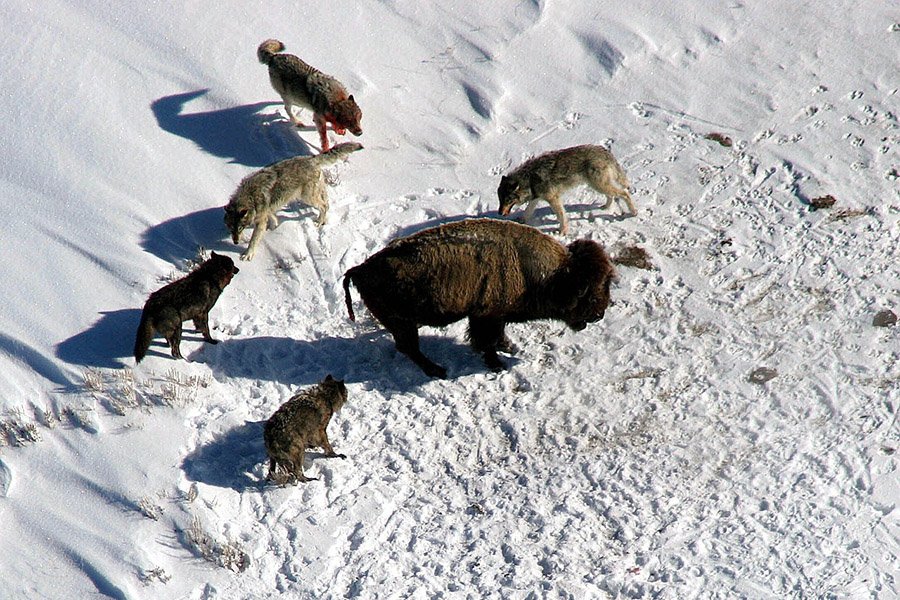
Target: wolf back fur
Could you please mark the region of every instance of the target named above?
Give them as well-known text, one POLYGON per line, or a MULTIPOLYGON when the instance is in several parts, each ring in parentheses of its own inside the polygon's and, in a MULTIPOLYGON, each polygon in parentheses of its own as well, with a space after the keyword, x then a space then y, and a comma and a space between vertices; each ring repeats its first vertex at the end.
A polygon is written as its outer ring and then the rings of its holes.
POLYGON ((195 327, 202 334, 205 341, 214 344, 218 341, 212 338, 209 328, 208 319, 209 313, 224 289, 239 271, 230 257, 213 253, 210 258, 186 276, 152 293, 144 305, 134 347, 135 360, 139 363, 145 356, 156 331, 164 336, 175 358, 183 358, 180 349, 183 322, 192 319, 195 327))
POLYGON ((530 222, 539 199, 543 198, 549 203, 560 223, 560 233, 564 235, 568 232, 568 220, 560 197, 562 193, 579 184, 585 184, 608 197, 603 209, 609 208, 614 198, 624 199, 632 215, 636 215, 636 209, 628 190, 630 184, 624 171, 609 151, 601 146, 582 145, 569 148, 548 152, 527 161, 501 179, 498 189, 500 215, 507 215, 514 206, 528 203, 523 220, 526 224, 530 222))
POLYGON ((268 420, 264 429, 264 443, 270 460, 268 479, 281 484, 297 480, 304 482, 314 479, 306 477, 303 471, 304 456, 306 448, 323 447, 325 457, 347 458, 342 454, 337 454, 332 447, 327 436, 326 428, 333 414, 341 409, 347 398, 347 390, 343 381, 336 380, 329 374, 321 383, 294 396, 280 407, 268 420))
POLYGON ((407 355, 430 377, 446 377, 446 370, 428 359, 419 349, 418 326, 443 326, 468 317, 468 337, 474 349, 482 353, 488 367, 496 371, 504 367, 495 353, 513 348, 505 333, 506 323, 545 319, 561 320, 577 331, 603 317, 609 302, 609 288, 615 272, 603 248, 594 241, 578 240, 566 247, 534 228, 512 222, 492 219, 473 219, 435 227, 394 241, 359 265, 347 271, 343 283, 348 314, 354 320, 349 287, 352 281, 371 314, 393 335, 398 350, 407 355))
POLYGON ((342 136, 348 130, 356 136, 362 135, 361 121, 362 113, 354 98, 338 80, 309 65, 296 56, 289 54, 281 54, 285 48, 283 43, 272 38, 261 43, 257 50, 257 56, 260 62, 267 65, 271 84, 275 90, 282 98, 286 112, 293 123, 298 126, 302 125, 293 112, 293 105, 313 110, 313 120, 318 131, 323 152, 328 150, 329 144, 326 132, 326 124, 331 123, 336 133, 342 136))
POLYGON ((362 145, 353 141, 336 145, 328 151, 314 156, 295 157, 274 163, 249 175, 242 180, 226 206, 224 220, 235 244, 240 243, 240 236, 245 228, 252 226, 254 230, 247 249, 240 260, 251 260, 267 227, 275 228, 278 224, 276 212, 292 201, 297 200, 318 210, 317 225, 324 226, 329 205, 325 180, 322 168, 343 159, 351 153, 362 149, 362 145))

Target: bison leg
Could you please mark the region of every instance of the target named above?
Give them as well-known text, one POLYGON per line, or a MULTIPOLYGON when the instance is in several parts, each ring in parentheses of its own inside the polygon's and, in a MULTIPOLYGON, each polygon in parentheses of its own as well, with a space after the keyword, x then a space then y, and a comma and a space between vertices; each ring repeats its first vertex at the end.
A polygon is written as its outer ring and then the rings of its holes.
POLYGON ((434 363, 423 354, 419 347, 419 338, 417 325, 411 321, 392 320, 385 323, 382 319, 382 323, 394 338, 397 350, 405 354, 429 377, 446 378, 446 369, 434 363))
POLYGON ((498 348, 507 348, 512 345, 505 333, 505 322, 499 319, 470 317, 468 336, 473 349, 482 353, 486 365, 493 371, 499 371, 506 368, 497 355, 498 348))

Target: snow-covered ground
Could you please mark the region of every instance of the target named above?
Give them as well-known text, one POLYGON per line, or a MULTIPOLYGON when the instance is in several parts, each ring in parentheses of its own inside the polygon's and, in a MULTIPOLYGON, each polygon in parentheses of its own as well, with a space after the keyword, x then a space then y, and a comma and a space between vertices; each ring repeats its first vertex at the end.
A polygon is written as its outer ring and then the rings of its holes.
MULTIPOLYGON (((900 598, 900 327, 872 326, 879 310, 900 311, 900 69, 900 3, 891 1, 679 2, 334 0, 330 2, 196 3, 1 0, 0 197, 6 214, 0 266, 0 598, 482 598, 900 598), (424 378, 354 297, 359 323, 347 320, 340 275, 397 236, 464 216, 496 216, 498 177, 534 154, 582 143, 608 145, 630 175, 639 215, 625 218, 583 187, 566 195, 572 238, 594 238, 613 254, 635 245, 650 253, 652 271, 622 265, 606 318, 578 334, 553 321, 509 327, 520 352, 503 374, 491 374, 465 343, 463 325, 423 330, 423 350, 450 371, 447 381, 424 378), (242 177, 278 158, 318 152, 316 131, 291 127, 254 51, 268 37, 345 83, 363 108, 363 150, 335 169, 328 226, 317 230, 310 209, 290 210, 223 294, 211 315, 217 347, 189 331, 182 348, 189 361, 173 361, 159 339, 138 368, 130 355, 141 307, 149 293, 189 270, 201 248, 239 257, 222 224, 222 207, 242 177), (330 373, 347 381, 350 399, 328 428, 332 442, 348 459, 328 462, 313 451, 305 469, 322 480, 284 488, 267 485, 262 423, 293 393, 330 373), (810 201, 830 194, 834 207, 811 211, 810 201), (732 139, 731 147, 705 137, 713 132, 732 139)), ((544 204, 535 225, 556 236, 557 222, 544 204)))

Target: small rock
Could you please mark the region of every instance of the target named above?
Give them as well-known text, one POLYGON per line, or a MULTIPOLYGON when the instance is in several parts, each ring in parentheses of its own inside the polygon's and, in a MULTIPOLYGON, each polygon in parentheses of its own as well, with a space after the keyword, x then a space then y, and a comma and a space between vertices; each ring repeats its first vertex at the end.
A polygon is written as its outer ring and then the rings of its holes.
POLYGON ((816 210, 820 209, 829 208, 835 204, 836 200, 832 195, 823 196, 811 199, 809 202, 811 210, 816 210))
POLYGON ((768 367, 760 367, 752 371, 748 378, 751 383, 759 384, 763 384, 775 378, 778 374, 776 370, 768 367))
POLYGON ((708 140, 714 141, 725 147, 732 147, 733 143, 730 137, 724 135, 719 133, 710 133, 704 136, 708 140))
POLYGON ((874 317, 872 322, 873 326, 882 327, 890 327, 894 325, 898 322, 898 317, 893 311, 886 309, 878 312, 874 317))

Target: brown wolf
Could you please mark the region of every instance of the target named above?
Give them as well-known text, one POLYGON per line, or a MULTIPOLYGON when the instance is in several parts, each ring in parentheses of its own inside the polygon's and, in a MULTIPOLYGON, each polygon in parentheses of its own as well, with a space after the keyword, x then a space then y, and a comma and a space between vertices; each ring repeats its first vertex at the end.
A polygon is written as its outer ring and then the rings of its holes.
POLYGON ((285 48, 283 43, 273 38, 261 43, 257 50, 257 55, 260 62, 268 66, 271 86, 281 95, 286 112, 293 123, 298 126, 302 125, 293 112, 292 106, 307 108, 313 111, 313 120, 320 136, 322 151, 328 151, 329 145, 326 130, 326 124, 331 123, 336 133, 343 136, 347 129, 356 136, 362 135, 362 130, 360 124, 362 113, 353 96, 349 94, 343 85, 333 77, 323 73, 291 54, 280 54, 285 48))
POLYGON ((513 207, 527 203, 523 221, 527 223, 531 221, 538 200, 542 198, 548 202, 560 222, 560 233, 564 235, 568 233, 568 221, 560 197, 563 192, 579 184, 585 184, 608 197, 603 209, 608 208, 616 197, 624 199, 632 215, 636 215, 636 209, 628 191, 630 184, 624 171, 609 151, 601 146, 582 145, 549 152, 528 160, 510 173, 502 177, 498 189, 500 215, 508 215, 513 207))
POLYGON ((341 409, 347 398, 347 390, 343 381, 335 379, 329 374, 321 383, 294 396, 282 405, 267 421, 264 431, 264 443, 270 460, 268 479, 282 484, 297 480, 304 482, 316 479, 306 477, 303 471, 304 456, 306 448, 323 447, 325 457, 347 458, 344 454, 336 454, 328 439, 326 428, 333 414, 341 409))
POLYGON ((349 317, 354 320, 349 287, 353 283, 371 313, 393 335, 397 350, 409 356, 428 376, 445 378, 446 370, 428 359, 419 349, 418 326, 444 326, 467 317, 469 339, 474 349, 482 353, 486 364, 492 371, 504 368, 496 351, 512 352, 513 347, 505 332, 506 323, 545 319, 561 320, 577 331, 602 318, 610 301, 609 288, 615 272, 603 248, 594 241, 579 240, 565 246, 534 228, 512 222, 492 219, 471 219, 424 230, 408 237, 395 240, 361 264, 348 270, 343 283, 349 317))
POLYGON ((186 276, 165 286, 151 294, 144 306, 136 337, 134 352, 136 362, 140 362, 146 354, 155 332, 162 334, 170 347, 172 356, 176 358, 183 358, 180 352, 180 345, 183 322, 192 318, 195 328, 203 335, 204 341, 215 344, 219 342, 210 335, 208 320, 209 313, 224 289, 239 271, 230 257, 212 252, 211 257, 186 276))
POLYGON ((328 151, 314 156, 295 157, 274 163, 249 175, 242 180, 225 208, 224 221, 230 232, 234 243, 239 243, 241 234, 246 227, 253 226, 254 230, 247 249, 240 260, 251 260, 262 237, 268 226, 275 228, 278 223, 276 212, 295 199, 318 210, 317 226, 324 225, 329 204, 322 168, 347 157, 351 153, 362 149, 362 145, 354 142, 347 142, 335 146, 328 151))

